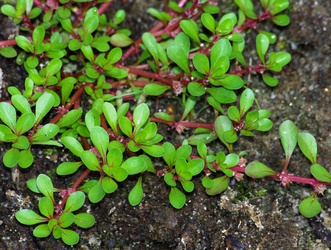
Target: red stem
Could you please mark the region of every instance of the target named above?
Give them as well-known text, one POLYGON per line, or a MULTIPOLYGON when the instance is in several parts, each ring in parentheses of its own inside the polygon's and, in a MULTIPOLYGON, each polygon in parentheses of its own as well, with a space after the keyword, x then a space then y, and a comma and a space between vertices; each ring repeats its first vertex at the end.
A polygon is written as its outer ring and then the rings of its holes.
POLYGON ((128 70, 129 68, 129 73, 138 75, 149 78, 157 80, 164 84, 171 86, 172 86, 173 82, 171 79, 167 79, 160 76, 159 74, 146 71, 137 68, 131 67, 127 67, 128 70))
POLYGON ((181 121, 177 122, 173 121, 166 121, 158 118, 152 117, 150 117, 150 119, 153 123, 154 122, 165 124, 169 126, 176 127, 182 126, 186 128, 202 128, 211 129, 211 131, 214 127, 214 124, 202 123, 197 123, 185 121, 181 121))
POLYGON ((109 1, 111 2, 106 2, 101 5, 98 9, 98 14, 100 15, 104 13, 113 3, 113 1, 109 1))
POLYGON ((0 47, 13 46, 17 44, 16 41, 17 40, 12 39, 10 40, 8 40, 0 41, 0 47))

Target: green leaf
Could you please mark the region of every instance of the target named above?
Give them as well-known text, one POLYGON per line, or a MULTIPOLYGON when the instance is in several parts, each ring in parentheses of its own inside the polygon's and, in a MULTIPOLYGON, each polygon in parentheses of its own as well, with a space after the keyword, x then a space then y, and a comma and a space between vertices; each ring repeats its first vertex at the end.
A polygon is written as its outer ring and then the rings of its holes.
POLYGON ((89 45, 82 45, 81 48, 80 48, 84 55, 86 59, 87 59, 91 62, 94 63, 94 54, 91 46, 89 45))
POLYGON ((76 215, 75 216, 74 223, 79 227, 84 228, 88 228, 94 225, 95 224, 95 220, 94 216, 88 213, 81 213, 76 215))
POLYGON ((53 106, 55 102, 55 99, 51 93, 45 92, 44 94, 40 96, 36 103, 36 108, 35 112, 36 118, 35 124, 39 124, 46 114, 50 111, 53 106))
POLYGON ((104 191, 104 192, 109 194, 115 192, 117 190, 118 186, 116 182, 111 178, 108 176, 107 176, 102 179, 102 187, 104 191))
POLYGON ((310 171, 315 178, 320 181, 325 182, 331 182, 331 174, 323 167, 319 164, 314 164, 310 167, 310 171))
POLYGON ((45 30, 43 26, 38 26, 33 30, 32 39, 34 43, 34 45, 37 45, 42 43, 44 39, 45 35, 45 30))
POLYGON ((172 187, 176 187, 176 180, 175 182, 174 177, 172 173, 168 172, 164 175, 164 180, 166 184, 172 187))
POLYGON ((77 191, 73 193, 68 197, 68 198, 65 205, 64 212, 69 213, 76 211, 81 208, 84 204, 85 200, 85 194, 81 191, 77 191))
POLYGON ((199 158, 196 158, 188 161, 187 169, 192 175, 193 176, 200 174, 204 168, 204 160, 199 158))
POLYGON ((52 228, 52 234, 55 239, 60 239, 62 235, 62 230, 60 226, 58 225, 57 224, 57 220, 55 219, 51 219, 53 220, 50 220, 48 224, 49 228, 52 228))
POLYGON ((183 115, 182 113, 181 121, 182 119, 183 121, 194 108, 197 101, 197 98, 193 96, 189 96, 186 101, 185 103, 183 115))
POLYGON ((207 155, 207 147, 205 143, 201 142, 200 141, 197 145, 197 150, 200 157, 204 160, 206 159, 207 155))
POLYGON ((69 45, 68 43, 68 47, 71 51, 75 51, 80 49, 82 45, 82 43, 78 40, 74 38, 75 39, 70 40, 69 45))
POLYGON ((256 40, 256 48, 258 55, 259 58, 262 63, 265 64, 265 55, 269 47, 269 40, 267 36, 261 33, 257 35, 256 40))
POLYGON ((49 219, 52 219, 54 211, 54 205, 52 201, 49 197, 43 197, 39 200, 38 205, 40 213, 49 219))
POLYGON ((240 159, 238 154, 233 153, 229 153, 231 154, 226 155, 226 157, 223 163, 222 162, 222 166, 227 166, 225 167, 230 168, 236 166, 239 162, 240 159))
POLYGON ((226 139, 225 133, 228 131, 233 131, 233 126, 231 120, 226 116, 220 116, 216 118, 215 123, 215 130, 218 137, 228 148, 230 147, 229 143, 226 139))
POLYGON ((159 119, 166 121, 174 121, 174 117, 171 115, 164 112, 157 112, 153 114, 155 115, 154 116, 159 119))
POLYGON ((285 152, 286 159, 288 162, 296 146, 297 142, 298 129, 297 128, 293 122, 289 120, 286 120, 280 125, 279 132, 282 145, 285 152))
POLYGON ((22 168, 27 168, 31 166, 34 160, 34 157, 29 147, 26 149, 19 152, 19 158, 18 165, 22 168))
POLYGON ((114 33, 110 38, 110 42, 113 46, 122 47, 126 47, 133 43, 135 41, 126 35, 127 34, 121 33, 114 33))
POLYGON ((18 136, 11 131, 6 125, 2 124, 0 124, 0 141, 11 142, 15 141, 18 137, 18 136))
POLYGON ((51 230, 50 230, 48 225, 46 224, 40 224, 42 225, 38 225, 33 231, 33 235, 36 237, 41 238, 47 237, 51 234, 51 230))
POLYGON ((106 37, 102 36, 100 37, 94 37, 94 38, 91 44, 90 43, 91 47, 92 47, 96 49, 101 52, 106 52, 110 50, 110 46, 109 46, 108 42, 110 39, 110 37, 106 37))
POLYGON ((121 150, 117 148, 111 148, 108 153, 107 156, 107 162, 110 167, 119 167, 121 165, 123 158, 123 154, 121 150))
POLYGON ((273 124, 274 123, 270 120, 266 118, 261 118, 263 119, 259 119, 258 122, 258 128, 255 129, 258 131, 268 131, 272 128, 273 124))
POLYGON ((228 111, 227 111, 229 119, 238 123, 241 121, 241 118, 238 108, 234 106, 230 106, 228 109, 228 111))
POLYGON ((289 53, 285 52, 270 52, 268 61, 267 62, 267 69, 272 70, 270 71, 280 72, 284 66, 290 62, 291 60, 291 56, 289 53))
MULTIPOLYGON (((173 159, 175 163, 178 159, 182 158, 186 160, 188 159, 192 151, 192 147, 189 145, 182 145, 176 150, 175 155, 173 158, 173 159)), ((167 151, 167 149, 164 150, 167 151)))
POLYGON ((232 50, 231 44, 230 43, 228 39, 220 39, 212 46, 211 51, 210 57, 211 65, 212 70, 215 71, 214 70, 219 68, 219 64, 223 61, 224 61, 224 57, 227 58, 229 58, 231 54, 232 50))
POLYGON ((240 112, 241 116, 247 112, 252 106, 254 102, 255 98, 253 91, 250 89, 245 89, 242 93, 240 99, 240 112))
POLYGON ((122 9, 118 10, 117 10, 113 18, 113 21, 115 25, 118 25, 123 22, 126 16, 126 12, 122 9))
POLYGON ((60 216, 58 220, 58 225, 62 228, 66 228, 72 225, 74 221, 74 215, 72 213, 68 212, 63 212, 60 216))
MULTIPOLYGON (((273 16, 274 15, 275 15, 283 11, 288 8, 289 4, 288 0, 275 0, 277 1, 272 1, 271 0, 272 4, 269 9, 269 10, 273 16)), ((269 4, 270 6, 270 3, 269 4)))
POLYGON ((71 14, 71 10, 68 8, 64 6, 59 6, 58 10, 57 8, 57 13, 59 17, 59 19, 67 19, 69 18, 71 14))
POLYGON ((184 158, 180 158, 176 161, 175 166, 176 173, 177 173, 181 180, 190 180, 192 179, 192 175, 188 170, 188 165, 185 159, 184 158))
POLYGON ((15 40, 18 46, 23 49, 23 50, 27 52, 32 53, 34 52, 34 48, 32 44, 30 42, 25 36, 22 36, 18 35, 20 36, 15 36, 15 40))
POLYGON ((280 14, 275 16, 272 18, 272 20, 276 25, 282 26, 286 26, 290 23, 290 19, 288 15, 284 14, 280 14))
POLYGON ((31 8, 33 9, 29 12, 31 13, 28 13, 28 17, 29 19, 33 19, 37 17, 41 14, 42 11, 41 8, 35 7, 36 8, 31 8))
POLYGON ((97 110, 93 109, 91 109, 86 113, 85 118, 85 124, 88 129, 89 130, 90 130, 95 126, 100 126, 101 122, 100 115, 97 110))
POLYGON ((234 0, 234 1, 238 6, 243 13, 248 17, 251 19, 257 19, 257 15, 254 13, 253 8, 254 6, 251 0, 234 0))
POLYGON ((262 178, 267 176, 276 175, 276 172, 271 169, 262 163, 261 163, 257 161, 253 161, 248 164, 245 169, 245 174, 253 178, 262 178))
POLYGON ((158 145, 151 145, 149 146, 141 146, 142 150, 149 155, 155 157, 162 157, 164 154, 164 148, 163 150, 162 146, 158 145))
POLYGON ((14 107, 10 104, 6 102, 1 102, 0 105, 0 118, 3 122, 5 124, 14 132, 16 131, 16 112, 14 107))
POLYGON ((84 20, 83 27, 84 33, 88 33, 90 34, 92 33, 97 29, 99 22, 98 16, 94 15, 90 15, 92 16, 87 16, 84 20))
POLYGON ((92 171, 99 171, 101 169, 100 164, 98 159, 94 153, 90 151, 85 151, 80 155, 81 159, 86 167, 92 171))
POLYGON ((3 47, 1 48, 0 49, 0 55, 7 58, 13 58, 17 56, 17 54, 16 50, 12 47, 3 47))
POLYGON ((15 148, 12 148, 5 152, 3 159, 3 162, 6 167, 11 168, 15 166, 18 163, 20 154, 19 150, 15 148))
POLYGON ((127 136, 131 138, 132 134, 132 124, 130 120, 126 117, 121 116, 119 119, 119 126, 122 132, 127 136))
POLYGON ((175 163, 175 159, 176 153, 175 147, 170 143, 168 142, 164 142, 162 146, 164 149, 165 154, 164 152, 163 158, 166 163, 168 167, 172 167, 175 163))
POLYGON ((27 209, 22 209, 15 213, 15 217, 21 224, 30 225, 34 225, 40 223, 45 222, 49 219, 43 217, 31 210, 27 209))
POLYGON ((207 13, 203 13, 201 16, 201 21, 202 23, 205 27, 206 28, 213 33, 215 32, 215 20, 211 14, 207 13))
POLYGON ((315 216, 321 212, 321 206, 317 198, 318 197, 312 196, 309 197, 301 201, 299 205, 299 210, 302 215, 307 218, 310 218, 315 216))
POLYGON ((141 175, 133 188, 130 192, 128 196, 128 199, 131 206, 135 206, 139 204, 141 201, 143 197, 142 179, 141 175))
POLYGON ((198 53, 193 56, 193 63, 196 70, 202 74, 206 75, 208 74, 210 69, 210 65, 209 60, 207 56, 203 54, 198 53))
POLYGON ((35 115, 32 113, 25 113, 21 115, 22 116, 18 118, 16 128, 16 133, 17 135, 21 135, 23 134, 29 130, 34 126, 35 119, 35 115))
POLYGON ((31 138, 31 139, 33 143, 38 142, 38 143, 42 142, 46 142, 55 136, 59 131, 59 127, 55 124, 52 124, 50 123, 43 126, 39 129, 37 131, 31 138))
POLYGON ((82 164, 82 162, 63 162, 57 167, 56 172, 59 175, 69 175, 75 173, 79 168, 82 164))
POLYGON ((186 198, 185 194, 182 193, 179 189, 175 187, 171 187, 171 189, 169 195, 169 200, 172 206, 177 209, 181 209, 185 204, 186 202, 186 198))
POLYGON ((143 89, 144 94, 152 96, 158 96, 162 94, 166 91, 170 89, 170 87, 169 86, 152 83, 148 83, 143 89))
POLYGON ((22 114, 25 113, 30 112, 31 114, 31 109, 30 105, 28 101, 23 95, 19 94, 16 94, 11 97, 12 104, 16 107, 14 108, 18 109, 22 114))
POLYGON ((67 245, 71 246, 77 244, 79 241, 79 235, 75 231, 67 229, 61 229, 62 232, 61 237, 62 241, 67 245))
POLYGON ((185 73, 189 74, 190 72, 188 57, 189 52, 190 48, 190 42, 189 38, 185 33, 181 32, 176 36, 174 41, 172 45, 168 47, 167 51, 168 57, 180 67, 185 73))
MULTIPOLYGON (((208 104, 210 105, 216 110, 222 114, 226 114, 225 113, 219 102, 213 97, 212 96, 208 96, 207 99, 208 104)), ((228 91, 230 90, 225 90, 228 91)))
POLYGON ((317 144, 315 139, 312 135, 308 133, 300 132, 301 133, 298 133, 297 141, 298 139, 298 144, 302 153, 310 160, 312 164, 314 164, 316 163, 317 151, 317 144))
POLYGON ((264 30, 259 30, 257 31, 261 34, 263 34, 268 37, 269 41, 269 44, 273 44, 277 41, 277 37, 274 33, 268 32, 264 30))
POLYGON ((264 74, 262 76, 263 81, 269 86, 272 87, 274 87, 278 85, 278 79, 274 77, 264 74))
POLYGON ((3 4, 5 5, 1 6, 1 11, 3 14, 8 16, 9 17, 14 18, 15 16, 16 10, 13 6, 8 4, 3 4))
POLYGON ((236 90, 242 88, 244 84, 244 82, 242 78, 236 75, 230 74, 226 74, 228 75, 223 75, 223 77, 219 79, 216 80, 218 81, 212 81, 214 80, 210 78, 211 83, 216 86, 221 85, 227 89, 230 90, 236 90))
POLYGON ((222 87, 212 87, 214 88, 209 88, 208 87, 207 92, 210 93, 213 98, 218 102, 222 104, 226 104, 235 102, 237 97, 237 96, 233 90, 229 90, 222 87))
POLYGON ((109 143, 109 136, 107 132, 102 127, 98 127, 96 126, 90 129, 90 137, 94 145, 97 149, 103 159, 106 159, 107 148, 109 143))
POLYGON ((183 30, 185 34, 189 36, 195 43, 200 44, 200 42, 198 30, 198 26, 194 20, 193 19, 189 19, 187 20, 181 20, 180 22, 180 26, 182 30, 183 30))
MULTIPOLYGON (((73 77, 66 77, 66 78, 62 80, 57 84, 60 86, 62 86, 61 91, 61 100, 63 106, 67 101, 71 100, 70 99, 70 96, 72 92, 74 85, 77 81, 78 80, 73 77)), ((70 113, 71 111, 75 111, 73 110, 72 110, 68 112, 70 113)), ((79 108, 78 108, 77 111, 81 109, 79 108)), ((61 119, 63 119, 62 117, 61 119)), ((66 115, 67 117, 67 114, 66 115)))
POLYGON ((183 188, 186 192, 192 192, 194 189, 194 183, 191 181, 185 180, 181 180, 181 184, 183 188))
POLYGON ((226 175, 221 177, 220 177, 213 179, 212 179, 211 183, 208 183, 207 186, 212 186, 208 188, 206 188, 206 193, 211 196, 213 196, 221 193, 226 190, 229 184, 229 179, 226 175))
POLYGON ((50 61, 46 67, 46 78, 48 78, 58 73, 60 70, 62 66, 62 62, 59 58, 55 58, 50 61))
POLYGON ((80 119, 82 115, 83 111, 84 110, 80 107, 81 108, 71 110, 56 123, 56 124, 59 128, 68 127, 72 125, 80 119))
POLYGON ((233 29, 237 22, 237 18, 235 14, 233 13, 228 13, 224 15, 219 22, 219 23, 216 28, 216 32, 221 35, 226 35, 232 32, 233 29))
POLYGON ((110 51, 109 52, 107 58, 107 64, 112 64, 117 63, 120 59, 121 61, 122 55, 122 49, 120 48, 114 48, 110 51))
POLYGON ((103 188, 102 183, 101 181, 97 181, 97 183, 89 190, 88 195, 89 200, 93 203, 97 203, 102 200, 106 193, 105 192, 103 188))
POLYGON ((84 150, 82 146, 78 140, 70 136, 65 136, 61 138, 61 141, 65 147, 69 149, 74 155, 80 157, 84 150))
POLYGON ((116 136, 118 133, 118 127, 117 129, 118 121, 118 116, 115 108, 111 103, 105 102, 103 105, 103 113, 108 123, 115 134, 116 136))
POLYGON ((202 183, 203 187, 207 188, 211 188, 213 185, 214 184, 212 178, 211 180, 208 176, 204 176, 202 179, 202 183))
POLYGON ((142 40, 145 46, 155 61, 156 65, 160 64, 159 63, 159 60, 157 47, 157 43, 155 38, 151 33, 147 32, 145 32, 142 36, 142 40))
POLYGON ((134 131, 138 132, 140 128, 146 123, 149 118, 150 112, 148 107, 145 103, 141 103, 141 104, 137 106, 134 110, 133 115, 133 120, 135 127, 134 126, 134 131))
POLYGON ((43 174, 39 174, 36 180, 36 183, 39 190, 43 195, 49 198, 50 198, 51 201, 54 201, 53 190, 53 185, 51 180, 47 175, 43 174))
POLYGON ((132 175, 140 173, 146 170, 145 167, 144 161, 139 157, 130 157, 120 166, 125 169, 129 175, 132 175))
POLYGON ((36 182, 36 178, 31 178, 33 179, 29 179, 26 183, 27 187, 33 192, 36 193, 40 193, 40 192, 37 186, 36 182))
POLYGON ((148 8, 147 10, 150 15, 155 17, 161 21, 170 21, 172 18, 168 13, 159 11, 153 8, 148 8))

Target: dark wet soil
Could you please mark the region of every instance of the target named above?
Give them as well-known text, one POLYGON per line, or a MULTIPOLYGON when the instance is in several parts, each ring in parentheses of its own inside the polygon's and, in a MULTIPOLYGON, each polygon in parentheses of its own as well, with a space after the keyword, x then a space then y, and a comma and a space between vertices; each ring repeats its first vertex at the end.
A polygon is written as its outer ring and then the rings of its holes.
MULTIPOLYGON (((144 180, 145 197, 139 206, 133 208, 129 205, 126 197, 135 183, 134 179, 126 181, 114 194, 108 196, 99 204, 87 204, 84 208, 96 216, 96 225, 88 230, 77 229, 81 236, 81 242, 72 249, 226 249, 224 239, 228 236, 228 246, 232 245, 236 249, 278 249, 329 249, 331 245, 331 193, 328 189, 320 200, 324 211, 313 219, 306 219, 298 213, 298 203, 312 192, 309 187, 294 185, 284 188, 278 183, 270 179, 254 180, 245 177, 243 182, 232 185, 225 193, 214 197, 207 196, 197 179, 195 192, 187 196, 187 204, 182 210, 175 210, 168 202, 168 189, 159 177, 145 175, 144 180), (265 194, 258 194, 265 189, 265 194)), ((267 88, 257 77, 250 85, 258 98, 261 107, 271 110, 274 128, 266 134, 261 134, 252 139, 245 139, 238 146, 237 151, 247 149, 248 160, 258 160, 278 171, 282 169, 283 155, 278 135, 278 127, 285 119, 290 119, 302 130, 307 130, 317 138, 319 153, 318 161, 330 171, 331 154, 329 149, 331 144, 331 62, 331 2, 320 0, 293 1, 289 13, 292 23, 285 29, 271 28, 281 38, 275 49, 283 46, 292 56, 292 61, 279 76, 280 84, 275 88, 267 88)), ((36 210, 38 196, 27 190, 24 182, 42 172, 54 176, 54 183, 60 187, 69 186, 74 177, 70 180, 64 180, 55 176, 54 170, 58 163, 69 155, 62 149, 46 158, 42 148, 35 149, 36 161, 33 167, 19 171, 20 181, 15 183, 12 179, 13 171, 1 165, 0 172, 0 249, 71 249, 53 238, 39 239, 33 237, 32 232, 33 228, 19 224, 14 217, 14 213, 22 207, 36 210)), ((159 8, 161 1, 152 2, 139 0, 129 2, 124 7, 128 12, 128 25, 143 30, 144 25, 150 26, 153 19, 146 17, 146 8, 152 6, 159 8)), ((22 73, 11 60, 0 58, 0 65, 4 74, 4 81, 1 87, 1 101, 6 99, 5 86, 18 84, 22 79, 22 73)), ((309 162, 296 150, 288 170, 297 175, 309 176, 309 162)), ((0 38, 5 40, 11 34, 16 33, 17 29, 8 19, 0 17, 2 28, 0 38)), ((1 145, 1 157, 8 146, 1 145)), ((223 1, 225 5, 229 6, 229 1, 223 1)))

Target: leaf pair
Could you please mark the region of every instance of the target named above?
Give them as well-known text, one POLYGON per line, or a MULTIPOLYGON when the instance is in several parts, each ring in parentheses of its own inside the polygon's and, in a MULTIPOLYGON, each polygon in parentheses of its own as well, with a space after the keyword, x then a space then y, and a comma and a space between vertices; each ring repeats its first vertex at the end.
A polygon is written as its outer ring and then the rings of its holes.
POLYGON ((37 144, 61 146, 58 142, 51 140, 59 131, 59 127, 54 124, 47 124, 36 130, 32 136, 28 137, 24 134, 40 123, 54 105, 54 98, 52 94, 46 92, 37 100, 36 104, 35 113, 32 112, 30 105, 26 98, 19 94, 11 96, 13 105, 5 102, 0 103, 0 119, 4 122, 0 126, 0 141, 11 142, 13 147, 5 153, 3 160, 6 167, 13 167, 17 164, 23 168, 29 167, 33 162, 34 158, 30 150, 32 144, 37 144), (22 114, 17 120, 16 109, 20 111, 22 114))
POLYGON ((176 187, 177 185, 176 180, 180 182, 183 189, 187 192, 192 192, 194 189, 194 184, 191 180, 193 176, 198 175, 203 170, 204 166, 204 161, 198 158, 191 160, 189 158, 192 150, 191 146, 183 144, 176 150, 172 144, 167 142, 162 145, 165 150, 163 157, 168 167, 169 172, 164 175, 164 180, 171 188, 169 195, 169 200, 172 206, 178 209, 182 208, 185 204, 186 200, 185 194, 176 187), (175 176, 177 177, 175 181, 175 176))
POLYGON ((55 217, 55 211, 54 206, 55 204, 53 192, 53 185, 50 178, 44 174, 40 174, 36 179, 29 180, 28 185, 30 189, 44 195, 39 201, 38 205, 40 213, 44 216, 41 216, 33 211, 28 209, 23 209, 15 213, 16 218, 21 224, 30 225, 40 224, 34 229, 33 233, 35 237, 47 237, 52 233, 55 239, 61 238, 66 245, 74 245, 78 243, 79 239, 79 235, 74 231, 66 228, 70 226, 74 223, 81 228, 87 228, 93 226, 95 222, 94 218, 91 214, 85 213, 76 214, 71 213, 80 209, 84 204, 85 200, 85 196, 83 192, 79 191, 72 193, 68 198, 64 207, 64 210, 58 218, 55 217))
MULTIPOLYGON (((291 55, 289 53, 285 52, 270 52, 267 62, 265 60, 265 56, 268 50, 270 42, 270 38, 266 35, 262 33, 259 33, 256 39, 256 48, 258 55, 259 58, 262 64, 265 68, 265 70, 275 71, 276 72, 280 72, 285 65, 289 63, 291 59, 291 55)), ((273 87, 277 85, 278 83, 278 79, 273 77, 269 75, 263 74, 262 77, 264 82, 268 85, 273 87)))

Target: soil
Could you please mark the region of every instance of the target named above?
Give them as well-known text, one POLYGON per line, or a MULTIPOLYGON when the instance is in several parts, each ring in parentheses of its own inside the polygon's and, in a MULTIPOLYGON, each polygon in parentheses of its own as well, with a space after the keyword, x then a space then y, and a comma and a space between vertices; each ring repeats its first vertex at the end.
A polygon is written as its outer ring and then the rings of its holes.
MULTIPOLYGON (((306 219, 298 213, 298 205, 301 200, 311 194, 311 188, 301 185, 291 185, 285 188, 273 180, 269 179, 254 180, 246 177, 241 183, 233 183, 227 191, 215 197, 207 196, 198 179, 195 184, 195 191, 187 196, 187 203, 181 211, 172 208, 168 200, 168 189, 162 180, 155 176, 145 175, 144 182, 145 196, 141 204, 132 208, 127 201, 127 195, 135 183, 135 178, 125 181, 114 194, 109 195, 98 204, 85 204, 83 211, 89 210, 96 218, 95 226, 87 230, 77 229, 81 239, 79 244, 74 247, 69 247, 51 237, 44 239, 36 239, 32 234, 33 227, 20 225, 14 217, 14 213, 21 208, 37 209, 38 196, 26 188, 25 181, 43 172, 54 177, 54 182, 56 187, 67 187, 76 176, 68 181, 55 176, 54 169, 59 163, 69 157, 68 151, 61 149, 46 157, 43 147, 34 150, 36 158, 34 166, 26 170, 11 170, 1 165, 0 170, 0 249, 127 249, 224 249, 231 246, 235 250, 251 249, 329 249, 331 245, 331 192, 329 188, 320 199, 323 209, 322 213, 311 219, 306 219)), ((301 0, 292 2, 289 12, 292 21, 288 27, 282 29, 275 27, 270 29, 278 35, 280 41, 275 46, 276 51, 282 47, 292 55, 292 61, 279 76, 280 85, 275 88, 269 88, 257 78, 249 85, 255 92, 261 107, 271 111, 274 127, 270 132, 258 135, 252 139, 244 139, 236 146, 238 151, 247 149, 248 160, 258 160, 278 171, 282 170, 284 156, 279 139, 278 132, 279 125, 286 119, 290 119, 303 131, 308 131, 317 138, 319 151, 318 162, 330 171, 331 154, 329 148, 331 144, 331 118, 330 114, 331 100, 331 2, 322 0, 301 0)), ((149 7, 161 8, 161 1, 137 1, 128 1, 122 6, 127 12, 127 24, 130 29, 137 28, 140 33, 152 25, 154 19, 147 17, 146 10, 149 7)), ((0 63, 3 73, 3 80, 0 90, 1 100, 7 100, 6 86, 22 84, 23 72, 13 61, 0 57, 0 63)), ((296 175, 309 176, 309 163, 297 149, 291 160, 289 171, 296 175)), ((5 39, 19 31, 12 21, 0 15, 2 28, 0 39, 5 39)), ((228 1, 221 3, 226 11, 233 7, 228 1)), ((0 159, 9 146, 1 144, 0 159)), ((164 134, 170 133, 165 129, 164 134)), ((256 56, 252 54, 253 61, 256 56)))

